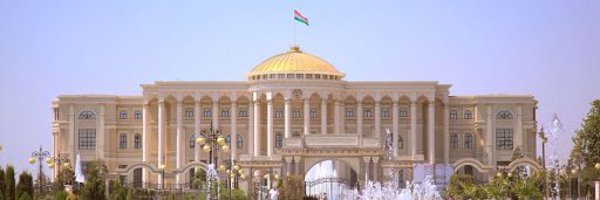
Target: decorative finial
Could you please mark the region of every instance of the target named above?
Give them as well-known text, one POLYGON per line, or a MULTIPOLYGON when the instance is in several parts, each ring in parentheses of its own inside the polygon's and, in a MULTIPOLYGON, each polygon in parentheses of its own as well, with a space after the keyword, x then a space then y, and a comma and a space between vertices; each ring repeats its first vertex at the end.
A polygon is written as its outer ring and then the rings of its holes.
POLYGON ((299 46, 295 45, 291 46, 289 51, 292 52, 296 52, 300 53, 303 51, 301 51, 299 46))

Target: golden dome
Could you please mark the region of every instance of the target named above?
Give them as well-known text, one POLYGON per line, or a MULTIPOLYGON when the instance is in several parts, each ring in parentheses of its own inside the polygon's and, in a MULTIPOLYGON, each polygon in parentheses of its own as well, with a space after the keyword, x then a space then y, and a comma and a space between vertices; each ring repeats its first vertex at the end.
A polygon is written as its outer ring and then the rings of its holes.
POLYGON ((337 81, 344 76, 344 73, 340 72, 331 64, 317 56, 306 53, 300 50, 299 46, 292 46, 289 51, 271 57, 267 59, 259 64, 247 74, 248 78, 251 79, 255 76, 259 75, 282 74, 306 74, 311 76, 314 75, 324 76, 322 75, 334 76, 337 81))

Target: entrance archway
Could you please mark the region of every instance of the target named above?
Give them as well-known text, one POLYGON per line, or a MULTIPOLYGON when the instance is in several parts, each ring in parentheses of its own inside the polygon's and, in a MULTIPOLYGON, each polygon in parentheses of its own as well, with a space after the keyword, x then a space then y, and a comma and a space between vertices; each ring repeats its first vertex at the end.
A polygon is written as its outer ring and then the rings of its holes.
POLYGON ((328 159, 316 163, 310 167, 305 176, 306 192, 307 196, 314 196, 318 197, 325 194, 328 199, 339 199, 342 191, 345 189, 357 187, 358 180, 357 173, 350 165, 340 160, 328 159))

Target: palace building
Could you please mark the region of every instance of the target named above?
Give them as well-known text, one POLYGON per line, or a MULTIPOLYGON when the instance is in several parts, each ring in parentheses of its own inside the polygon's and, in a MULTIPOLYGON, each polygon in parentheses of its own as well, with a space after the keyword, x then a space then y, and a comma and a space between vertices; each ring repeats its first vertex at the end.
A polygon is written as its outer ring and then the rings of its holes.
POLYGON ((59 96, 51 102, 54 113, 52 132, 54 154, 73 161, 79 153, 83 164, 98 160, 105 166, 109 177, 122 179, 135 185, 168 185, 187 188, 197 168, 206 169, 209 160, 216 160, 218 165, 232 163, 240 166, 243 177, 236 180, 241 188, 290 175, 303 175, 323 161, 330 161, 336 170, 336 175, 350 185, 362 184, 366 179, 379 181, 393 179, 412 180, 414 167, 419 164, 430 166, 452 166, 454 172, 473 174, 476 179, 485 181, 500 170, 509 170, 520 164, 527 164, 539 167, 536 160, 536 101, 532 95, 492 95, 452 96, 449 91, 451 85, 430 81, 344 81, 345 74, 323 59, 305 52, 295 45, 287 51, 264 60, 247 73, 246 80, 226 82, 184 81, 161 81, 141 85, 143 92, 137 96, 98 95, 88 94, 59 96), (211 129, 225 137, 228 149, 213 149, 214 158, 197 141, 198 137, 210 133, 211 129), (390 172, 396 172, 392 178, 390 172))

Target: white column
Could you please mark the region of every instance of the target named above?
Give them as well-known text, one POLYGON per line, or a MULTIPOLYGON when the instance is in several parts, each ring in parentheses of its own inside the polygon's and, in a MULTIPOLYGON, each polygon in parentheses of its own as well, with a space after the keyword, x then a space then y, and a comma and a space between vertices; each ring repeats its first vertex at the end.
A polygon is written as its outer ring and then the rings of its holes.
MULTIPOLYGON (((197 138, 199 136, 200 132, 200 127, 201 126, 200 119, 200 114, 201 112, 200 101, 198 98, 195 102, 194 109, 194 134, 197 138)), ((202 159, 200 157, 201 155, 200 150, 200 146, 199 144, 195 144, 194 147, 194 159, 197 163, 198 162, 202 159)))
POLYGON ((236 160, 238 155, 237 150, 238 152, 237 141, 237 105, 236 101, 232 101, 230 110, 231 114, 230 117, 231 117, 230 121, 231 139, 231 150, 232 160, 236 160))
POLYGON ((267 156, 270 157, 272 156, 273 152, 273 107, 272 99, 268 99, 267 102, 267 156))
POLYGON ((345 104, 342 102, 340 102, 340 110, 339 108, 340 113, 338 115, 339 119, 340 117, 339 124, 339 129, 341 132, 339 133, 345 133, 346 131, 345 122, 346 124, 345 109, 345 104))
POLYGON ((326 133, 327 135, 327 100, 326 98, 322 98, 321 103, 321 114, 320 112, 321 120, 321 134, 325 135, 326 133))
POLYGON ((444 134, 444 164, 449 164, 450 159, 449 136, 449 111, 448 102, 446 102, 446 106, 445 104, 443 108, 444 110, 443 118, 444 134))
POLYGON ((520 105, 518 105, 517 110, 517 122, 515 134, 517 134, 514 136, 515 140, 515 147, 519 148, 520 149, 522 153, 523 153, 527 152, 523 149, 523 130, 522 126, 523 122, 522 117, 522 106, 520 105))
MULTIPOLYGON (((430 102, 428 105, 428 143, 429 163, 431 164, 435 164, 435 102, 430 102)), ((434 101, 436 100, 431 100, 434 101)))
POLYGON ((378 163, 379 157, 372 157, 373 165, 373 170, 372 168, 373 172, 373 181, 379 181, 379 173, 378 175, 379 169, 379 165, 378 163))
POLYGON ((360 101, 357 104, 356 116, 357 129, 356 131, 360 141, 360 142, 362 146, 362 140, 363 136, 362 131, 362 117, 363 113, 362 104, 360 101))
POLYGON ((247 107, 248 113, 248 129, 247 136, 248 140, 247 144, 247 151, 249 155, 254 155, 254 105, 252 101, 251 100, 248 104, 248 109, 247 107))
POLYGON ((495 166, 496 166, 496 163, 494 159, 496 145, 495 147, 495 134, 493 133, 492 116, 493 116, 492 111, 492 106, 491 104, 487 106, 487 122, 486 120, 487 126, 487 132, 486 136, 487 142, 487 147, 488 165, 495 166))
POLYGON ((381 111, 380 106, 380 101, 376 101, 375 104, 375 113, 374 111, 375 117, 375 126, 374 131, 375 129, 375 135, 374 133, 375 138, 380 138, 381 134, 381 124, 380 120, 381 120, 380 116, 381 111))
POLYGON ((97 127, 98 127, 97 137, 96 144, 96 159, 100 160, 104 160, 104 156, 105 134, 105 105, 101 105, 100 108, 100 112, 99 114, 97 127))
POLYGON ((393 106, 391 114, 392 114, 392 121, 393 141, 393 149, 394 157, 397 157, 398 155, 398 148, 399 130, 398 123, 399 123, 398 119, 399 115, 398 114, 399 112, 398 101, 396 100, 393 101, 393 106))
POLYGON ((284 106, 284 132, 285 138, 290 138, 291 136, 291 99, 285 99, 284 106))
MULTIPOLYGON (((149 115, 149 107, 148 103, 143 104, 142 115, 142 162, 145 162, 144 163, 148 161, 148 154, 149 150, 148 143, 149 137, 148 139, 149 129, 148 125, 149 115)), ((142 182, 144 183, 148 182, 148 172, 146 168, 142 168, 142 182)))
POLYGON ((411 156, 414 158, 412 159, 416 158, 417 148, 417 113, 416 102, 411 102, 410 115, 411 130, 410 134, 411 152, 411 156))
POLYGON ((220 115, 219 110, 218 97, 217 100, 213 100, 212 115, 212 125, 214 129, 218 129, 219 127, 219 117, 220 115))
MULTIPOLYGON (((162 100, 159 100, 158 109, 158 152, 157 159, 158 161, 157 166, 159 167, 163 165, 164 165, 163 156, 164 138, 165 118, 164 120, 165 109, 164 100, 160 99, 162 100)), ((163 185, 162 178, 162 174, 158 173, 158 181, 159 185, 163 185)))
MULTIPOLYGON (((184 135, 183 131, 183 118, 182 114, 183 106, 182 102, 178 100, 177 102, 176 109, 176 125, 177 123, 176 132, 176 168, 179 169, 181 168, 183 164, 182 149, 182 144, 184 144, 182 140, 184 135)), ((176 175, 176 184, 180 184, 181 178, 181 174, 177 174, 179 175, 176 175)))
POLYGON ((260 103, 258 100, 258 94, 254 92, 254 128, 253 126, 254 130, 253 136, 254 140, 254 156, 259 156, 260 154, 260 137, 259 139, 260 133, 260 109, 259 105, 260 103))
POLYGON ((335 99, 334 112, 333 116, 334 118, 334 134, 339 134, 341 133, 340 128, 340 122, 342 118, 342 116, 340 113, 340 101, 337 99, 335 99))
POLYGON ((310 99, 307 97, 305 97, 304 100, 304 135, 306 135, 310 134, 310 99))
POLYGON ((76 149, 77 146, 75 144, 76 140, 75 139, 76 135, 75 130, 75 118, 74 107, 75 106, 71 105, 69 107, 69 136, 68 141, 69 139, 68 148, 68 149, 70 153, 70 159, 71 161, 75 161, 76 149))

